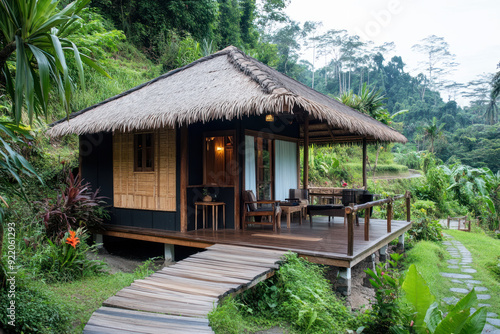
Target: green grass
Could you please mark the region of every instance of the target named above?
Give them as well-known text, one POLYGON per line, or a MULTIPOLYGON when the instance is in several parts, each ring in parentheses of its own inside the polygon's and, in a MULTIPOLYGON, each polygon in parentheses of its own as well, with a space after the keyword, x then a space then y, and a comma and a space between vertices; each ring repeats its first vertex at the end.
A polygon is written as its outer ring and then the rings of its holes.
MULTIPOLYGON (((490 289, 486 292, 478 292, 478 294, 490 294, 492 299, 479 301, 481 303, 486 303, 492 305, 488 309, 489 312, 500 313, 500 273, 495 271, 499 262, 500 254, 500 240, 487 236, 484 232, 472 233, 464 232, 453 230, 447 230, 446 232, 464 245, 471 253, 473 259, 472 268, 476 269, 477 273, 471 274, 475 280, 483 281, 481 285, 490 289)), ((461 273, 460 269, 450 269, 446 260, 451 258, 446 250, 447 246, 431 242, 424 241, 416 244, 414 248, 407 252, 406 265, 415 264, 418 270, 422 275, 426 281, 432 293, 439 301, 446 297, 454 296, 460 298, 464 297, 464 294, 449 292, 450 287, 461 287, 466 288, 465 284, 461 285, 451 282, 451 279, 444 278, 439 274, 442 272, 461 273)), ((442 310, 446 311, 448 306, 441 302, 442 310)))
POLYGON ((431 293, 439 299, 441 299, 450 295, 449 288, 453 286, 450 280, 442 277, 439 273, 446 271, 449 264, 445 261, 451 258, 446 249, 446 247, 438 243, 427 241, 420 241, 412 249, 407 252, 407 257, 405 260, 405 266, 408 267, 413 263, 426 281, 430 289, 431 293))
POLYGON ((491 295, 491 299, 480 302, 492 305, 488 309, 489 312, 500 314, 500 269, 498 266, 500 263, 500 239, 495 239, 485 234, 480 230, 475 229, 476 233, 472 233, 453 230, 447 230, 446 232, 464 245, 471 253, 473 260, 472 267, 478 271, 472 275, 477 280, 483 281, 481 285, 490 289, 486 292, 478 292, 478 294, 487 294, 491 295))
POLYGON ((118 274, 92 277, 72 282, 47 284, 38 281, 33 282, 33 287, 47 292, 51 295, 52 299, 56 300, 65 310, 70 311, 68 315, 72 324, 71 333, 81 333, 85 325, 91 316, 93 312, 101 306, 102 302, 123 288, 130 285, 137 276, 132 273, 116 273, 118 274))

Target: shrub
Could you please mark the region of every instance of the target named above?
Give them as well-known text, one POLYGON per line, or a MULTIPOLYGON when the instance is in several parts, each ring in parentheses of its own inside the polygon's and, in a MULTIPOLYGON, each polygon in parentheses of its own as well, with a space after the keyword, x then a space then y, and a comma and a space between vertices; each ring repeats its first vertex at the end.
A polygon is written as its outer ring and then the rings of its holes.
POLYGON ((336 333, 343 333, 351 317, 347 309, 335 296, 328 281, 324 277, 324 271, 323 267, 310 263, 291 252, 286 258, 286 263, 281 266, 274 280, 261 283, 256 289, 242 296, 242 300, 254 314, 271 315, 281 318, 286 322, 290 324, 300 331, 315 333, 321 332, 336 333))
POLYGON ((40 265, 40 270, 49 281, 69 281, 96 274, 103 271, 105 265, 102 261, 91 259, 87 257, 88 253, 92 253, 97 252, 96 245, 90 246, 86 243, 89 236, 82 227, 75 231, 70 231, 65 233, 64 237, 54 242, 49 239, 43 249, 42 258, 40 265))
MULTIPOLYGON (((51 295, 36 289, 21 285, 17 285, 16 290, 15 299, 16 303, 15 320, 15 327, 9 325, 10 320, 7 316, 7 307, 0 308, 0 319, 1 327, 8 333, 68 333, 70 324, 68 313, 62 306, 54 300, 51 295)), ((2 289, 0 292, 0 305, 4 306, 9 305, 10 301, 7 291, 2 289)))
POLYGON ((423 240, 428 241, 432 241, 439 242, 443 240, 442 228, 438 220, 432 220, 428 218, 422 218, 413 223, 411 228, 408 232, 409 242, 412 243, 423 240))
POLYGON ((417 200, 411 205, 412 213, 415 218, 424 218, 428 216, 432 216, 434 217, 436 213, 436 205, 433 201, 425 200, 417 200))
POLYGON ((84 183, 79 174, 75 177, 72 173, 67 172, 66 185, 54 201, 49 198, 42 202, 42 216, 48 238, 55 242, 61 239, 66 232, 71 229, 75 230, 82 226, 90 230, 97 230, 101 228, 103 221, 103 216, 108 215, 99 205, 104 203, 104 197, 98 197, 99 189, 92 193, 89 183, 84 183))
POLYGON ((368 317, 363 319, 365 329, 362 333, 389 333, 405 326, 408 322, 407 320, 409 316, 399 299, 401 294, 401 286, 403 282, 402 276, 399 270, 399 262, 402 257, 401 254, 393 253, 388 263, 379 263, 374 271, 370 269, 364 271, 371 276, 370 282, 375 290, 375 301, 372 305, 372 310, 367 312, 368 317))

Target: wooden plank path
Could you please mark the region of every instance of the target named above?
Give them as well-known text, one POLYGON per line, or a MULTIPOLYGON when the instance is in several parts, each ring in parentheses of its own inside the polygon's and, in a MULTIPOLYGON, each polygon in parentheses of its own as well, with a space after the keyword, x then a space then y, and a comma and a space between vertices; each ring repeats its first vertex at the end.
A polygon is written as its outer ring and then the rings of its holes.
POLYGON ((158 271, 145 279, 137 280, 105 301, 102 307, 95 311, 84 328, 84 333, 90 334, 107 333, 214 333, 208 324, 207 314, 216 307, 220 298, 241 292, 272 276, 279 265, 285 251, 280 251, 230 245, 215 244, 203 251, 158 271))

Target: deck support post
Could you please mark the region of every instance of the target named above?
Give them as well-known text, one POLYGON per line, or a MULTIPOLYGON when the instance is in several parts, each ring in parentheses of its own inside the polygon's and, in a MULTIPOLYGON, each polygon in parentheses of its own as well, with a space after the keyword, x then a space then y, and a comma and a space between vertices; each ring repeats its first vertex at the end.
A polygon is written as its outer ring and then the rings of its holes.
POLYGON ((103 249, 104 247, 103 235, 99 233, 96 233, 94 239, 95 237, 94 241, 97 246, 98 249, 103 249))
POLYGON ((175 262, 175 246, 172 244, 164 244, 164 253, 165 263, 170 263, 175 262))
POLYGON ((346 296, 350 296, 351 294, 351 268, 339 268, 339 272, 337 282, 337 292, 341 293, 346 296))
POLYGON ((405 245, 405 233, 401 234, 398 238, 398 240, 397 249, 401 251, 404 251, 405 245))
POLYGON ((367 143, 366 136, 363 140, 362 155, 363 155, 362 160, 362 166, 363 182, 363 186, 366 191, 367 187, 367 169, 366 171, 367 163, 367 143))
POLYGON ((379 261, 382 262, 386 262, 387 258, 387 252, 388 246, 386 245, 379 249, 379 261))
POLYGON ((303 167, 303 189, 308 189, 309 164, 309 121, 308 114, 305 115, 304 126, 304 146, 303 167))
MULTIPOLYGON (((369 255, 365 260, 368 264, 369 268, 374 272, 376 272, 376 257, 374 252, 373 254, 369 255)), ((371 283, 370 282, 371 276, 365 273, 365 277, 363 279, 363 286, 368 287, 372 287, 371 283)))
POLYGON ((180 150, 180 189, 180 232, 187 232, 188 218, 187 193, 188 177, 188 130, 187 126, 182 126, 180 132, 181 130, 180 139, 181 137, 180 150))

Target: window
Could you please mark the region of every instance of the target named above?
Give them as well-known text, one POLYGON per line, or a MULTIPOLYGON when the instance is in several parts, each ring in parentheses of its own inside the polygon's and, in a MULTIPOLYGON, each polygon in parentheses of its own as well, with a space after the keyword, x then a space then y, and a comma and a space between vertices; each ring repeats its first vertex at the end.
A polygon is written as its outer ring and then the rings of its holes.
POLYGON ((152 133, 145 133, 141 134, 134 134, 134 172, 149 172, 154 171, 154 137, 152 133))
POLYGON ((230 135, 223 135, 217 136, 205 136, 204 169, 204 184, 223 185, 234 185, 234 181, 235 177, 238 173, 235 163, 234 146, 234 136, 230 135))

